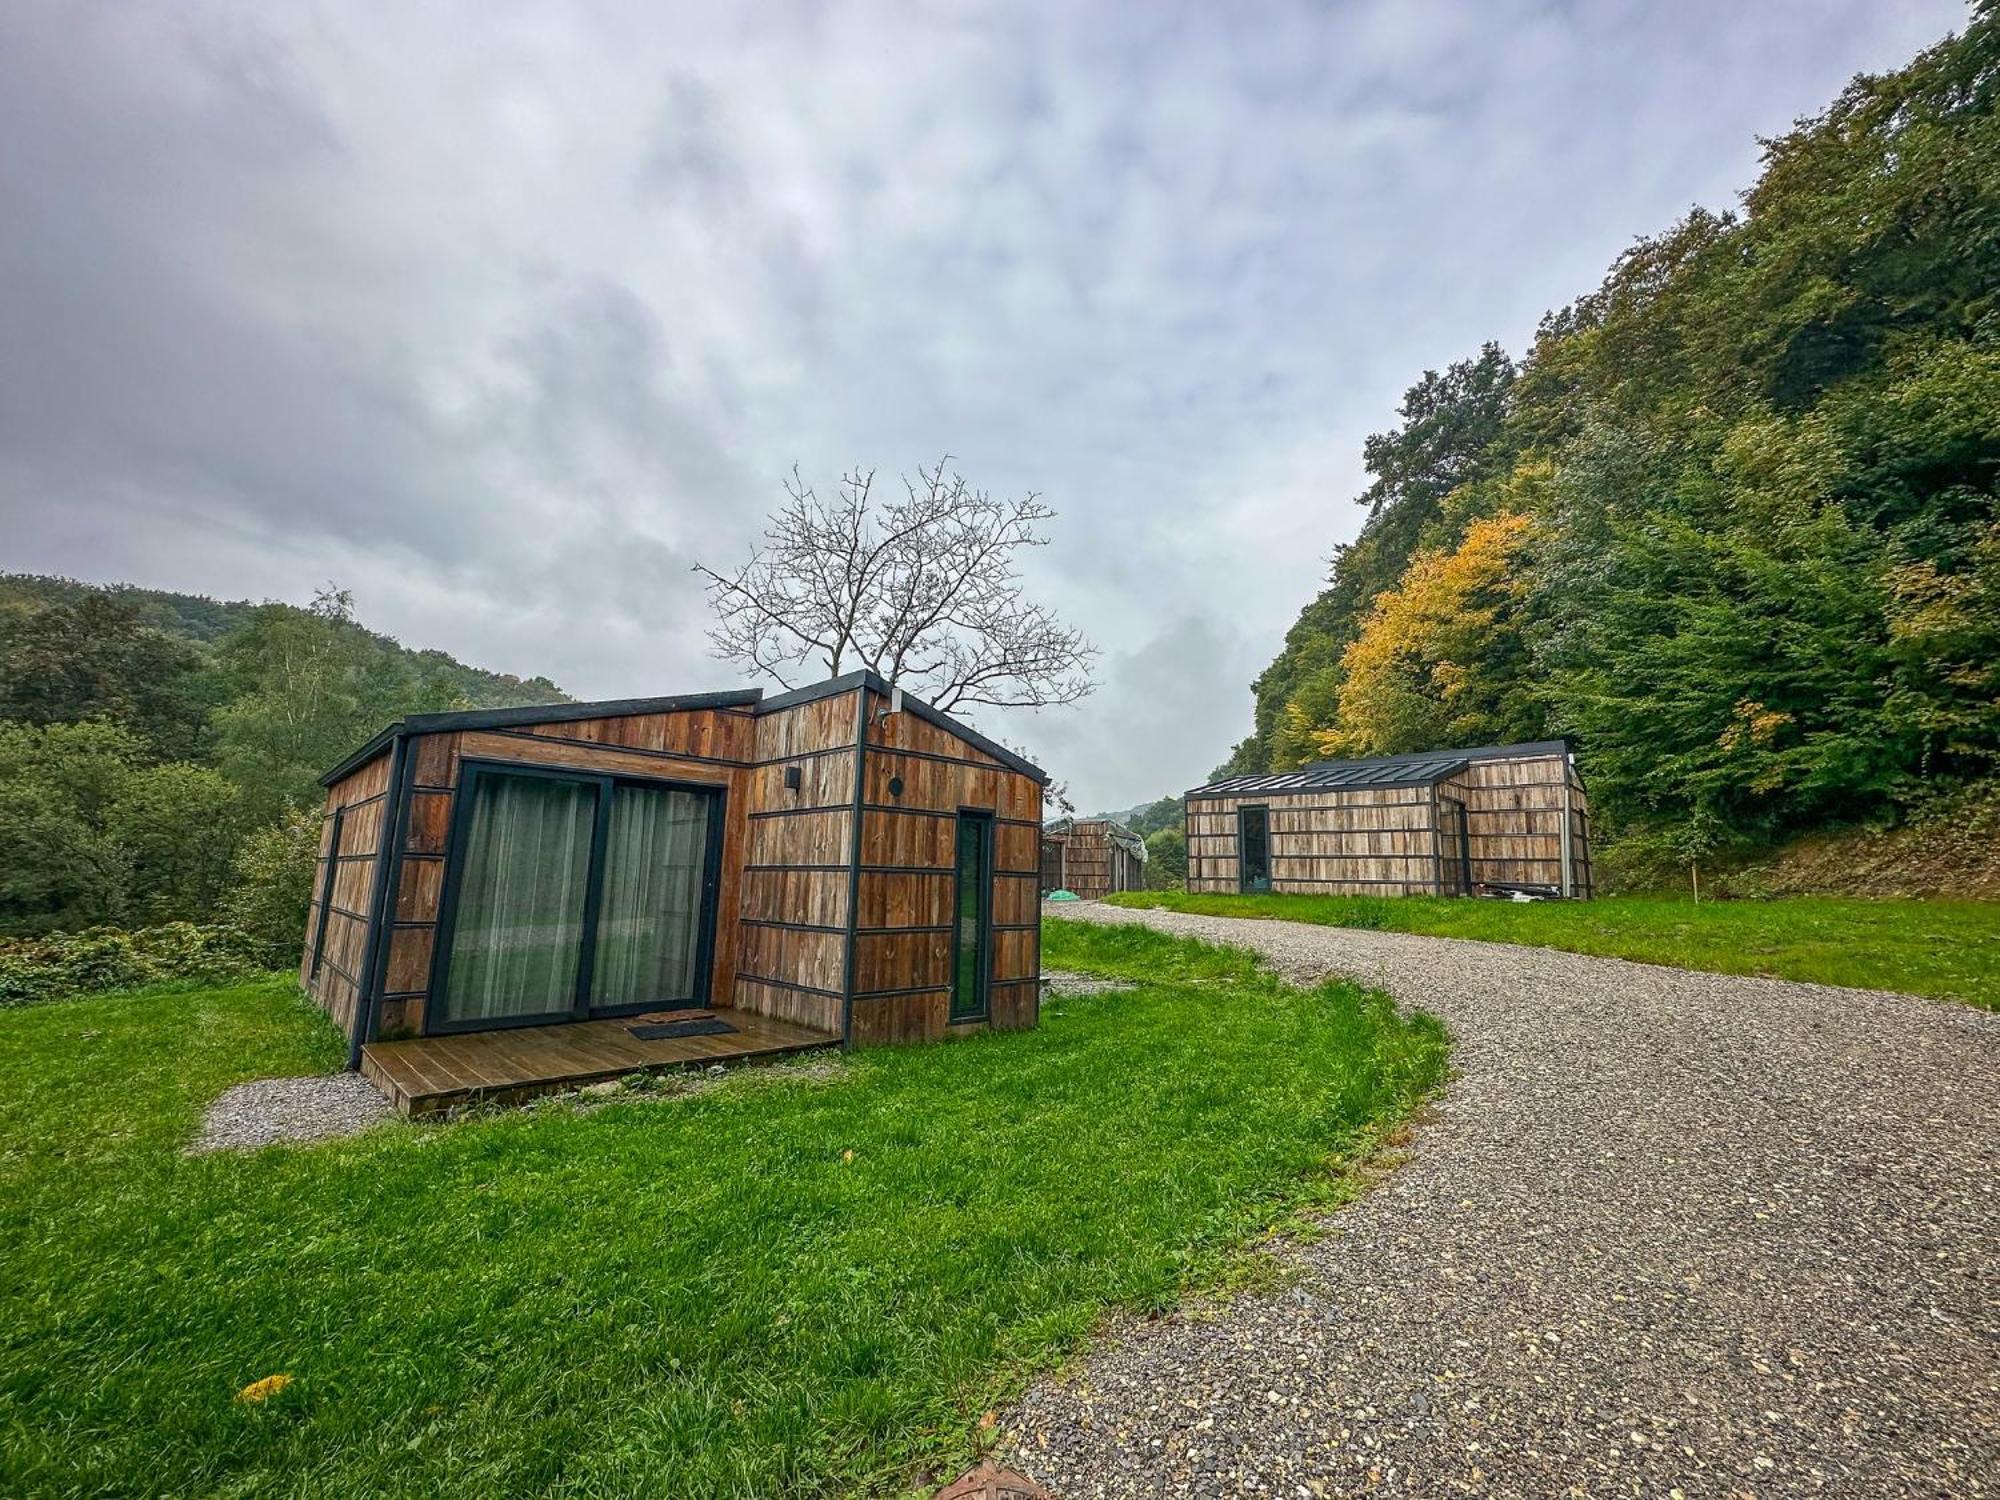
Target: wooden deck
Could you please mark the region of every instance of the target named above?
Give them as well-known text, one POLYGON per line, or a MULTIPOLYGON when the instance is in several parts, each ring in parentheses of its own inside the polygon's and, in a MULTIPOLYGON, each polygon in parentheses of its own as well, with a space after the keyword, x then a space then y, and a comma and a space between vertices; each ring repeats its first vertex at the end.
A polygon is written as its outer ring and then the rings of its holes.
POLYGON ((376 1042, 364 1047, 361 1071, 401 1113, 417 1116, 472 1102, 517 1102, 532 1096, 637 1073, 768 1058, 840 1044, 833 1034, 730 1008, 376 1042), (628 1028, 650 1021, 684 1020, 713 1015, 738 1028, 732 1033, 649 1040, 635 1038, 628 1028))

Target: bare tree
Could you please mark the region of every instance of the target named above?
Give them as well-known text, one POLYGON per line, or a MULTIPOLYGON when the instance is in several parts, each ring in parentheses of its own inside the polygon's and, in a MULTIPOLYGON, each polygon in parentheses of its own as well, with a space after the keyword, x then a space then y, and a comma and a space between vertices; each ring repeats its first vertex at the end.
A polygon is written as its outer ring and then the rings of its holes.
POLYGON ((875 470, 844 474, 836 498, 823 501, 795 470, 785 483, 786 503, 769 521, 761 544, 734 573, 698 565, 718 620, 709 633, 718 657, 739 661, 788 688, 819 667, 829 675, 864 666, 947 710, 966 705, 1049 706, 1076 702, 1096 687, 1090 669, 1098 650, 1047 608, 1025 599, 1015 558, 1020 549, 1047 545, 1038 528, 1056 513, 1032 493, 1020 500, 998 500, 950 470, 950 455, 904 482, 905 498, 877 505, 872 494, 875 470))

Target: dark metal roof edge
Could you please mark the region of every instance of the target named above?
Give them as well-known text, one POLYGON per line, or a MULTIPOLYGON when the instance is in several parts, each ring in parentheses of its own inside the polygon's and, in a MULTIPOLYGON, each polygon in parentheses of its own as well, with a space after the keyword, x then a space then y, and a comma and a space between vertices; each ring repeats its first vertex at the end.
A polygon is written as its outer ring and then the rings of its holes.
MULTIPOLYGON (((721 707, 752 707, 760 715, 865 688, 888 698, 893 687, 871 669, 860 669, 820 683, 767 698, 760 687, 664 697, 410 715, 388 726, 319 779, 322 786, 330 786, 379 754, 399 732, 414 734, 497 728, 721 707)), ((1050 776, 1036 765, 905 690, 903 708, 954 735, 1040 785, 1047 785, 1050 776)))
MULTIPOLYGON (((958 736, 976 748, 1002 762, 1005 766, 1031 778, 1039 785, 1046 785, 1050 779, 1048 773, 1034 763, 905 690, 903 694, 903 707, 933 725, 958 736)), ((893 692, 892 685, 870 670, 864 674, 869 688, 886 697, 893 692)))
POLYGON ((330 786, 379 753, 399 731, 411 734, 452 732, 632 716, 642 714, 758 705, 763 696, 761 687, 673 696, 414 714, 393 722, 320 778, 320 785, 330 786))
POLYGON ((1389 778, 1346 781, 1305 781, 1289 786, 1249 785, 1233 788, 1231 783, 1237 781, 1263 782, 1288 777, 1307 777, 1314 767, 1303 767, 1290 772, 1248 773, 1192 789, 1183 794, 1184 798, 1211 795, 1232 795, 1239 792, 1278 796, 1312 794, 1333 791, 1387 790, 1432 785, 1467 768, 1470 762, 1467 758, 1439 762, 1437 769, 1422 774, 1389 778))
POLYGON ((679 695, 485 710, 468 710, 406 716, 405 725, 413 733, 461 731, 669 712, 758 705, 763 695, 760 688, 679 695))
POLYGON ((405 728, 404 722, 399 720, 391 723, 318 779, 322 787, 330 787, 382 753, 405 728))
POLYGON ((1435 750, 1399 753, 1390 755, 1309 762, 1297 769, 1303 772, 1350 766, 1385 765, 1447 756, 1467 760, 1521 758, 1565 752, 1569 749, 1566 739, 1477 747, 1441 747, 1435 750))

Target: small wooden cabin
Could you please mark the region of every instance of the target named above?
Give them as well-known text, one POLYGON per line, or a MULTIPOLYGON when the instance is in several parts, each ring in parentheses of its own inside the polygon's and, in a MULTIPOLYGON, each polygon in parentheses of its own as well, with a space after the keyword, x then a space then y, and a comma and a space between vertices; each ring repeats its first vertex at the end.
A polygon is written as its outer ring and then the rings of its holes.
POLYGON ((1042 888, 1046 890, 1065 889, 1084 899, 1099 899, 1113 892, 1138 889, 1144 885, 1145 841, 1113 819, 1063 819, 1047 825, 1042 834, 1042 888))
POLYGON ((1230 776, 1185 794, 1189 891, 1463 895, 1515 893, 1587 899, 1592 895, 1588 802, 1573 756, 1564 741, 1552 741, 1314 763, 1296 771, 1230 776))
POLYGON ((1039 1003, 1038 845, 1044 773, 976 731, 863 671, 769 699, 759 691, 413 716, 390 726, 326 775, 326 816, 300 974, 305 988, 350 1036, 350 1059, 406 1110, 683 1064, 839 1045, 927 1041, 975 1029, 1033 1027, 1039 1003))

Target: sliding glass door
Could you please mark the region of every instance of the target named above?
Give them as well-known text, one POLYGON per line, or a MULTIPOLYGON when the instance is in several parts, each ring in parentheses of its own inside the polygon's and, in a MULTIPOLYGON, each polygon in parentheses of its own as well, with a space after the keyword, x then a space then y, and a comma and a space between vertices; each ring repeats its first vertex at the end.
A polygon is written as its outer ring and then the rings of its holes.
POLYGON ((597 921, 591 997, 594 1010, 694 1002, 698 987, 697 963, 702 936, 712 793, 622 783, 613 787, 603 892, 597 921))
POLYGON ((695 1005, 705 997, 720 824, 717 792, 609 777, 467 763, 460 785, 428 1030, 470 1030, 695 1005))

